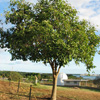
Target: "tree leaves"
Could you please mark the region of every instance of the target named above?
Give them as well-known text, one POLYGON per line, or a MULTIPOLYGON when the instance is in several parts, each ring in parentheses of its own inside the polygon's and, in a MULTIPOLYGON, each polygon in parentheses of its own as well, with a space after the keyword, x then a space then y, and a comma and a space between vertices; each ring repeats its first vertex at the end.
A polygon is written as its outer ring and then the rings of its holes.
POLYGON ((12 55, 12 59, 18 59, 29 60, 38 62, 39 61, 43 61, 46 65, 49 61, 53 62, 54 60, 57 65, 64 66, 74 59, 77 65, 80 62, 85 63, 87 67, 87 70, 91 70, 90 69, 95 67, 92 62, 93 62, 93 56, 94 56, 100 41, 100 37, 95 34, 95 27, 85 20, 79 21, 78 16, 76 16, 77 12, 76 9, 71 7, 68 3, 63 0, 41 0, 35 5, 34 5, 23 0, 14 0, 16 1, 11 0, 10 5, 10 11, 5 12, 6 22, 10 23, 15 25, 13 27, 8 29, 2 36, 2 38, 6 38, 2 41, 5 42, 4 46, 9 48, 9 51, 12 55))

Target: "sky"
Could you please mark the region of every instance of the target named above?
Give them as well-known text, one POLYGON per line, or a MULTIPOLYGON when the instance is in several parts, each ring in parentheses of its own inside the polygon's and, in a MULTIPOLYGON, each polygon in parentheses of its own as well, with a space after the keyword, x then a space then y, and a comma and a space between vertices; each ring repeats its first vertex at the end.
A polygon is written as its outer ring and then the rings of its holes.
MULTIPOLYGON (((28 72, 45 73, 52 73, 51 69, 49 64, 48 63, 46 67, 43 63, 43 62, 36 63, 29 61, 25 61, 19 60, 13 61, 9 60, 11 59, 11 55, 7 52, 6 52, 2 49, 0 49, 0 70, 3 71, 19 71, 28 72)), ((68 0, 68 4, 69 3, 78 10, 78 15, 80 20, 85 19, 88 21, 89 21, 95 26, 98 31, 97 33, 96 31, 96 34, 100 35, 100 0, 68 0)), ((63 68, 61 68, 60 72, 63 72, 67 74, 83 74, 87 73, 86 70, 86 66, 84 64, 80 63, 80 65, 75 65, 74 61, 71 62, 63 68)), ((4 10, 7 10, 9 5, 9 1, 11 0, 0 0, 0 18, 4 20, 4 10)), ((93 62, 96 67, 95 69, 91 70, 91 75, 94 71, 95 73, 93 74, 100 74, 100 55, 98 55, 97 52, 94 58, 94 61, 93 62)), ((36 0, 27 0, 25 1, 31 2, 35 4, 38 1, 36 0)), ((11 26, 9 25, 5 27, 9 28, 11 26)))

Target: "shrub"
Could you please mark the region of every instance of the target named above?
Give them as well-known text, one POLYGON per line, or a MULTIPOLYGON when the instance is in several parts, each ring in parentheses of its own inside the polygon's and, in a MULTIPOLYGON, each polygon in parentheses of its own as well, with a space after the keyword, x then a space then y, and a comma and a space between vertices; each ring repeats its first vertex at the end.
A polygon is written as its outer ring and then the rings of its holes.
POLYGON ((17 81, 20 79, 21 81, 23 77, 21 77, 23 76, 19 74, 21 73, 15 72, 9 72, 8 77, 7 75, 8 80, 17 81))
POLYGON ((99 87, 100 87, 100 76, 97 76, 93 81, 93 83, 99 87))

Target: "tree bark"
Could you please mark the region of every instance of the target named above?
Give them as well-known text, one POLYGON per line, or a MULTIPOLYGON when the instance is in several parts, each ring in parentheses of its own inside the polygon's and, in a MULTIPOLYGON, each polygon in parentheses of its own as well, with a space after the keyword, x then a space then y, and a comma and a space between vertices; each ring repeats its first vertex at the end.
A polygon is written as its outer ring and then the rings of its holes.
POLYGON ((55 59, 52 63, 52 61, 49 61, 50 64, 52 69, 53 77, 53 85, 52 89, 51 100, 56 100, 56 96, 57 92, 56 94, 57 88, 57 79, 61 66, 58 67, 58 71, 57 68, 56 62, 55 59))
POLYGON ((57 76, 59 75, 53 75, 53 84, 52 91, 51 100, 56 100, 56 96, 57 86, 57 76))

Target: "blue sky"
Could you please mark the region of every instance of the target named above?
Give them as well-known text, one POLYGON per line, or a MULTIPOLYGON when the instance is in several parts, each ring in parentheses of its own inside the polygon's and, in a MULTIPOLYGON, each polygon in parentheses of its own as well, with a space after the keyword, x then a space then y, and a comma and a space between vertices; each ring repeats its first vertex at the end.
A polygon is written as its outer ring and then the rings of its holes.
MULTIPOLYGON (((11 55, 7 52, 3 51, 5 50, 0 49, 0 70, 18 71, 31 72, 49 73, 51 73, 51 69, 49 65, 49 63, 46 67, 42 62, 36 63, 28 61, 24 62, 21 60, 14 61, 10 61, 11 57, 11 55)), ((97 27, 98 32, 95 33, 98 34, 100 33, 100 0, 68 0, 69 3, 79 11, 78 15, 79 15, 80 20, 85 19, 91 22, 91 24, 95 25, 96 29, 97 27), (97 26, 98 24, 98 28, 97 26)), ((67 74, 82 74, 87 73, 86 70, 86 66, 84 64, 76 65, 72 60, 72 62, 65 66, 65 68, 61 68, 61 71, 59 72, 63 72, 67 74)), ((9 1, 11 0, 0 0, 0 14, 2 14, 2 16, 0 16, 1 19, 4 19, 3 14, 4 16, 3 11, 7 9, 8 9, 9 1)), ((100 74, 100 55, 96 54, 94 58, 94 65, 98 66, 90 72, 92 73, 94 70, 95 74, 100 74)), ((27 1, 35 3, 38 1, 36 0, 25 0, 27 1)), ((11 27, 9 26, 11 25, 7 26, 5 27, 11 27)))

